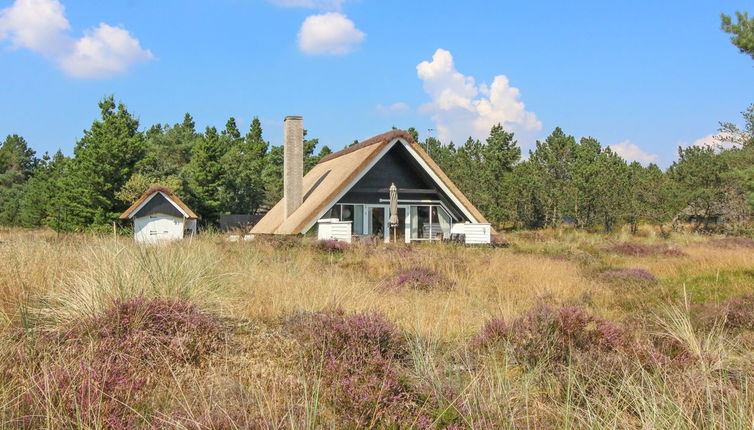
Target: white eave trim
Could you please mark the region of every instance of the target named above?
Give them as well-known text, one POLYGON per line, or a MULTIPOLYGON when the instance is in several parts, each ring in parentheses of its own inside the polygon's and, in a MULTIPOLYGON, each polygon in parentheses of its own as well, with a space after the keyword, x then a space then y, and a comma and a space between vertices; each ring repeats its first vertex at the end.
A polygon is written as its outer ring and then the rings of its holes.
POLYGON ((401 140, 401 142, 408 151, 426 172, 430 175, 431 178, 450 199, 471 221, 476 223, 481 222, 474 216, 473 216, 466 206, 460 202, 457 197, 444 183, 436 174, 421 156, 416 152, 412 146, 401 140))
POLYGON ((179 206, 167 195, 161 191, 157 191, 151 195, 146 199, 135 209, 129 214, 128 219, 132 219, 148 202, 158 194, 162 194, 165 199, 169 202, 182 214, 183 214, 184 218, 190 218, 188 214, 179 206))

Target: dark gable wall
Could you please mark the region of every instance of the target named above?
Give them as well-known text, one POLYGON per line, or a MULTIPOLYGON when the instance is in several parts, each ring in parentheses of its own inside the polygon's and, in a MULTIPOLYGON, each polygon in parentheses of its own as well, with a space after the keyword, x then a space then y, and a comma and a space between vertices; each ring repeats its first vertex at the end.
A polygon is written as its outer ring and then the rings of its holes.
POLYGON ((398 188, 398 200, 427 200, 442 201, 458 220, 465 221, 469 220, 436 185, 430 177, 406 149, 400 144, 396 144, 372 168, 338 203, 375 204, 386 204, 379 201, 381 199, 389 199, 388 189, 391 183, 395 183, 398 188), (404 191, 408 189, 413 191, 422 190, 418 192, 404 191))
POLYGON ((158 214, 162 214, 174 216, 181 218, 183 218, 183 214, 170 202, 160 193, 159 193, 150 199, 148 203, 137 212, 134 216, 135 218, 158 214))

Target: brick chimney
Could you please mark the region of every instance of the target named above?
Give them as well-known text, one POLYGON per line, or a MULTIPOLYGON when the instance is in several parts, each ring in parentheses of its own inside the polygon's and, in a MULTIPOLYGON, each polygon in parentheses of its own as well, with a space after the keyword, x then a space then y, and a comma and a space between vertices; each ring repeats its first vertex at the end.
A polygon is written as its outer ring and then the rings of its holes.
POLYGON ((287 220, 303 202, 303 142, 304 138, 303 131, 303 117, 299 116, 287 116, 284 120, 284 174, 283 172, 285 210, 284 215, 287 220))

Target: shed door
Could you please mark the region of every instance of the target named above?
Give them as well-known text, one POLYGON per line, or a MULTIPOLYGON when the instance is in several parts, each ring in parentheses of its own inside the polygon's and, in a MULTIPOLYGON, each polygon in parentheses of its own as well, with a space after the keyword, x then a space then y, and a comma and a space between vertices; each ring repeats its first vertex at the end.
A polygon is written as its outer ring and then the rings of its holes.
POLYGON ((143 225, 135 232, 137 239, 146 242, 155 242, 165 240, 174 240, 182 238, 183 229, 182 220, 172 216, 160 214, 156 214, 141 218, 143 225))

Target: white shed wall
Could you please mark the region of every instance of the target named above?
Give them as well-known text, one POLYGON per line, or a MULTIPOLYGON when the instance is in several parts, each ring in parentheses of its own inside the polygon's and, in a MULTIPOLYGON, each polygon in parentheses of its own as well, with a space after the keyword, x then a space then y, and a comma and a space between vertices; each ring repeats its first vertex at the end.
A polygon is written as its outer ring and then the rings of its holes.
POLYGON ((184 218, 161 214, 155 214, 134 219, 134 238, 136 242, 143 243, 154 243, 162 241, 179 240, 183 239, 184 227, 184 218))

